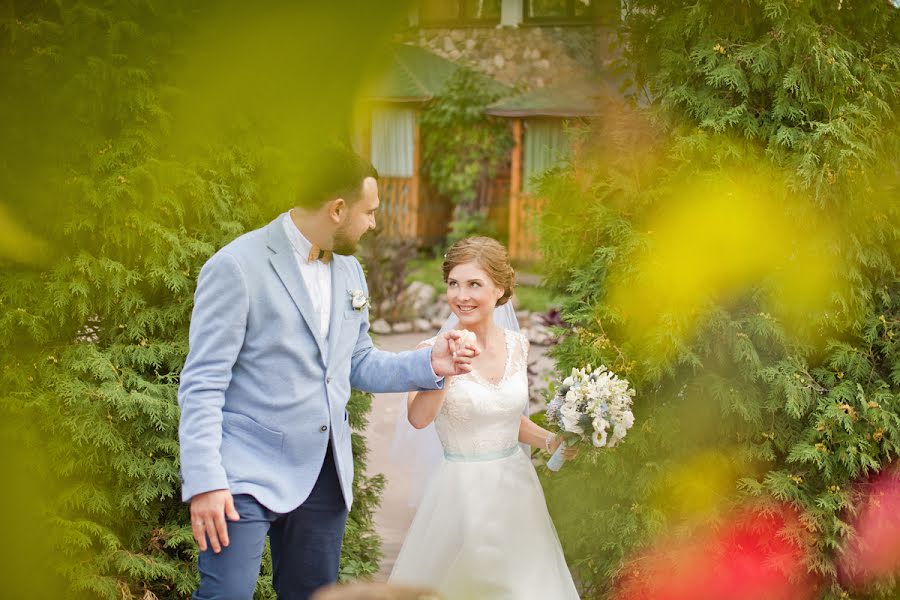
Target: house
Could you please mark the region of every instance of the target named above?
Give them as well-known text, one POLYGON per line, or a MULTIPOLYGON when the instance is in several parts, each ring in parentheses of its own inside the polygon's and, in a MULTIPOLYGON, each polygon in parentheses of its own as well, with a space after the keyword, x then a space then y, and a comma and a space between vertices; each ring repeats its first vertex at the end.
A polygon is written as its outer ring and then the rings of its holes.
MULTIPOLYGON (((386 68, 365 91, 357 116, 356 150, 370 159, 380 174, 380 226, 388 236, 419 240, 421 247, 433 246, 445 237, 452 210, 450 201, 435 194, 421 176, 420 114, 429 101, 440 95, 446 83, 462 66, 414 45, 396 44, 389 49, 386 68)), ((510 93, 506 87, 488 79, 487 85, 496 86, 497 92, 510 93)))
POLYGON ((541 211, 541 200, 536 194, 536 178, 566 159, 570 149, 569 129, 597 114, 597 98, 601 92, 602 87, 586 81, 573 81, 551 88, 543 88, 496 102, 487 108, 487 114, 510 119, 514 141, 510 163, 507 233, 510 256, 516 261, 533 262, 540 258, 536 233, 536 223, 541 211))
POLYGON ((488 113, 508 120, 517 142, 511 156, 512 169, 494 181, 489 219, 501 238, 508 238, 513 258, 524 262, 538 259, 533 224, 541 203, 532 195, 533 175, 546 170, 566 154, 566 121, 584 119, 594 113, 590 100, 591 88, 580 83, 595 80, 598 74, 606 71, 613 58, 610 48, 622 8, 619 0, 418 0, 410 11, 407 30, 397 35, 384 76, 365 94, 357 145, 381 173, 382 225, 390 235, 420 240, 421 246, 431 246, 443 240, 452 213, 450 202, 431 193, 421 175, 419 115, 428 102, 439 95, 446 81, 460 68, 469 68, 524 93, 493 104, 488 113))

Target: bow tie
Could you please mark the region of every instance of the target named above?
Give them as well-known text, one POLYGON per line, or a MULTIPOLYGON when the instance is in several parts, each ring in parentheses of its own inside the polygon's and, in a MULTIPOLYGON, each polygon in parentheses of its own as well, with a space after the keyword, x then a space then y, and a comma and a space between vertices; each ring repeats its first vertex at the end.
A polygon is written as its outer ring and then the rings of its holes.
POLYGON ((321 260, 324 264, 328 264, 332 258, 332 251, 320 249, 317 245, 312 245, 307 262, 311 263, 317 260, 321 260))

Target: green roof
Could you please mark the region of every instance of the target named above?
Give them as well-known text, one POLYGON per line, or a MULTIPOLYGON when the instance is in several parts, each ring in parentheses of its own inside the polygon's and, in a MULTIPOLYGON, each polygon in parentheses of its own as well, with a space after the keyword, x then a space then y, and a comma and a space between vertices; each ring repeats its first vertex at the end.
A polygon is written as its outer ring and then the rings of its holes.
MULTIPOLYGON (((462 66, 417 46, 402 44, 396 44, 389 49, 388 64, 382 75, 366 90, 365 97, 370 100, 379 100, 397 102, 423 102, 440 95, 447 82, 462 66)), ((509 93, 509 88, 485 75, 488 85, 498 93, 509 93)))
POLYGON ((599 85, 579 80, 556 86, 541 88, 514 97, 502 99, 488 106, 486 113, 497 116, 514 117, 545 116, 565 118, 594 116, 598 113, 597 98, 603 94, 603 88, 599 85))

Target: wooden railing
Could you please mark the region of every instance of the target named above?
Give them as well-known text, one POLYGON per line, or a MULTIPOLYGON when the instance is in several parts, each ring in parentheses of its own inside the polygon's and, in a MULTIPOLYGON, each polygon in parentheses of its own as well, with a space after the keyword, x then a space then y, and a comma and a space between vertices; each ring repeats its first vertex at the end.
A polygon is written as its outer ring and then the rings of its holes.
POLYGON ((388 177, 382 177, 379 181, 379 188, 380 204, 377 218, 380 222, 379 226, 384 232, 386 236, 393 238, 413 238, 417 236, 418 222, 418 200, 412 193, 412 178, 388 177))
MULTIPOLYGON (((420 184, 417 178, 383 177, 379 181, 379 192, 381 203, 378 215, 379 226, 387 237, 391 238, 416 240, 420 248, 431 248, 446 237, 452 217, 452 203, 432 190, 429 186, 420 184)), ((541 257, 538 247, 537 224, 543 203, 540 199, 531 197, 522 192, 514 174, 511 178, 501 176, 492 181, 488 191, 490 208, 488 217, 499 237, 508 239, 510 258, 517 262, 537 262, 541 257)))
MULTIPOLYGON (((415 199, 411 192, 412 187, 410 178, 383 177, 379 182, 381 203, 378 215, 379 226, 387 237, 401 239, 415 239, 421 248, 432 247, 446 237, 452 216, 452 203, 424 186, 420 187, 421 196, 415 199)), ((514 197, 510 192, 508 182, 502 178, 497 180, 492 190, 493 195, 489 217, 499 237, 508 239, 510 258, 517 262, 537 262, 542 257, 538 247, 538 221, 544 202, 521 192, 514 197)))

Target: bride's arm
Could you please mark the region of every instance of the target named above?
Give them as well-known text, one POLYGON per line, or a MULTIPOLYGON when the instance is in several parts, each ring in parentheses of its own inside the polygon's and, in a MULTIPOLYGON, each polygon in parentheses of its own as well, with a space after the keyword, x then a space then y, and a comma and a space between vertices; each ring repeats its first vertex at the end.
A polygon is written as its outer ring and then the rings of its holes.
POLYGON ((556 450, 560 443, 559 437, 553 433, 541 427, 523 415, 520 422, 518 441, 540 449, 547 450, 552 453, 556 450))
MULTIPOLYGON (((439 390, 424 391, 418 392, 410 392, 407 399, 408 419, 409 423, 416 429, 423 429, 433 422, 440 410, 445 398, 452 379, 453 378, 448 376, 444 380, 443 388, 439 390)), ((417 346, 417 349, 425 347, 429 345, 424 343, 417 346)))
POLYGON ((428 426, 436 417, 439 412, 444 401, 451 377, 445 378, 444 388, 440 390, 417 392, 410 392, 408 400, 408 419, 411 425, 417 429, 422 429, 428 426))
MULTIPOLYGON (((520 421, 518 440, 521 443, 527 444, 532 447, 548 451, 553 454, 559 446, 562 440, 557 435, 541 427, 523 415, 520 421)), ((530 344, 527 338, 520 334, 520 346, 523 360, 527 366, 528 353, 530 344)), ((567 459, 574 458, 577 453, 576 448, 570 448, 565 451, 565 455, 567 459)))
MULTIPOLYGON (((523 415, 520 420, 519 435, 518 439, 520 443, 524 443, 536 448, 546 450, 551 453, 555 452, 561 442, 561 438, 557 435, 541 427, 523 415)), ((577 447, 572 446, 563 451, 566 459, 570 460, 576 457, 578 453, 577 447)))

